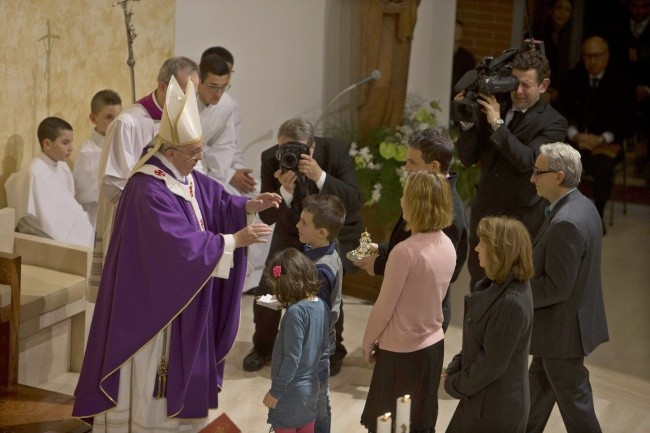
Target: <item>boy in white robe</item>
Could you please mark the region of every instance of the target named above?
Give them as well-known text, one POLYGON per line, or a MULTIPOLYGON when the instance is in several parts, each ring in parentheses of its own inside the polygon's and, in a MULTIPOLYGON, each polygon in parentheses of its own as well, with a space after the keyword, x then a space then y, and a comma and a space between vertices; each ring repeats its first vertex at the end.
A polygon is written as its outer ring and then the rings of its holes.
POLYGON ((99 165, 104 139, 108 126, 122 111, 121 98, 115 91, 106 89, 96 92, 91 101, 91 111, 89 116, 90 120, 95 126, 90 136, 82 145, 74 162, 73 175, 75 183, 75 198, 88 213, 92 224, 95 229, 97 213, 99 192, 98 187, 98 175, 99 165))
POLYGON ((12 174, 5 183, 8 205, 16 210, 17 231, 53 239, 59 241, 87 247, 93 247, 94 231, 88 215, 74 197, 75 190, 73 176, 66 162, 72 153, 73 131, 72 126, 64 120, 56 117, 48 117, 39 124, 37 133, 42 153, 36 156, 22 169, 12 174))

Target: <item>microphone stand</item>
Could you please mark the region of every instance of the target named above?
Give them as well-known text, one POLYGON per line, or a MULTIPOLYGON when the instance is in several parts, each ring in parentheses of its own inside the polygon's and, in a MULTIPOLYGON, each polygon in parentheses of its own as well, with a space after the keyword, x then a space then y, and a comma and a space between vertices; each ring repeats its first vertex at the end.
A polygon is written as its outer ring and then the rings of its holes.
POLYGON ((357 86, 356 83, 355 83, 346 88, 337 94, 329 103, 318 118, 314 125, 314 130, 317 130, 318 126, 324 115, 338 98, 342 96, 344 94, 352 90, 357 86))
POLYGON ((353 84, 339 92, 329 103, 319 116, 314 125, 314 130, 317 131, 318 126, 323 117, 336 100, 346 93, 370 81, 377 80, 381 77, 381 72, 376 69, 367 77, 353 84))

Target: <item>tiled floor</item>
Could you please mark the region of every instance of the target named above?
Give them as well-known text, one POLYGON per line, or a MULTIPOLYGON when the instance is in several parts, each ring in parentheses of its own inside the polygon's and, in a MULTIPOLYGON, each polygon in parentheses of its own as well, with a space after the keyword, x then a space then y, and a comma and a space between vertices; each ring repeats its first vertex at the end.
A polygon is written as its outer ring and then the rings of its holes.
MULTIPOLYGON (((616 209, 615 225, 608 228, 608 235, 604 238, 602 259, 606 308, 611 341, 600 346, 587 360, 595 397, 596 411, 604 431, 611 433, 644 433, 650 431, 650 291, 648 287, 650 279, 650 207, 630 205, 626 216, 620 215, 620 205, 616 209)), ((220 398, 220 408, 211 413, 211 419, 224 412, 246 433, 267 431, 266 410, 261 402, 269 386, 270 367, 266 367, 258 373, 247 373, 242 370, 241 361, 251 347, 252 323, 252 296, 244 296, 241 324, 237 340, 228 358, 225 383, 220 398)), ((330 381, 333 405, 333 433, 364 432, 359 423, 372 371, 362 358, 359 347, 371 305, 355 298, 345 297, 345 343, 349 352, 341 373, 330 381)), ((447 361, 459 350, 461 339, 462 296, 466 293, 469 277, 464 271, 453 288, 453 319, 445 339, 446 357, 447 361)), ((442 390, 439 394, 440 408, 437 431, 444 431, 455 408, 456 402, 442 390)), ((69 374, 47 384, 46 388, 72 394, 78 375, 69 374)), ((564 427, 556 408, 547 426, 546 433, 565 432, 564 427)))

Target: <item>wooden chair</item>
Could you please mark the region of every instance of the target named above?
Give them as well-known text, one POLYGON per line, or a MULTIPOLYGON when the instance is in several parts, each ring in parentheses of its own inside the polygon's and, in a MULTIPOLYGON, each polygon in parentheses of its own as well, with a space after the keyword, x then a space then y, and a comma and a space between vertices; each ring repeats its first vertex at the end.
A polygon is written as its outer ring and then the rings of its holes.
POLYGON ((21 259, 19 255, 0 252, 0 285, 2 289, 2 306, 0 310, 0 408, 0 431, 16 433, 42 433, 46 432, 79 433, 90 431, 90 428, 80 421, 71 417, 72 404, 74 397, 38 388, 18 384, 18 363, 19 349, 18 340, 20 320, 20 291, 21 259), (7 297, 7 286, 11 292, 7 297))

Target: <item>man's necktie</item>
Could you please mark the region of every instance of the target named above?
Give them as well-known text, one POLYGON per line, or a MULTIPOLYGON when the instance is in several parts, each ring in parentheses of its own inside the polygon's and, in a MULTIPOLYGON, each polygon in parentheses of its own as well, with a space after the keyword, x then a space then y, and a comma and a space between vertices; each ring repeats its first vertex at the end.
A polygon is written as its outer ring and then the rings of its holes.
POLYGON ((599 83, 600 79, 596 77, 592 77, 591 80, 591 87, 595 89, 596 88, 598 88, 599 83))
POLYGON ((521 111, 517 110, 516 109, 513 113, 513 117, 510 121, 507 126, 508 128, 511 132, 515 130, 515 129, 519 124, 523 118, 525 113, 521 111))

